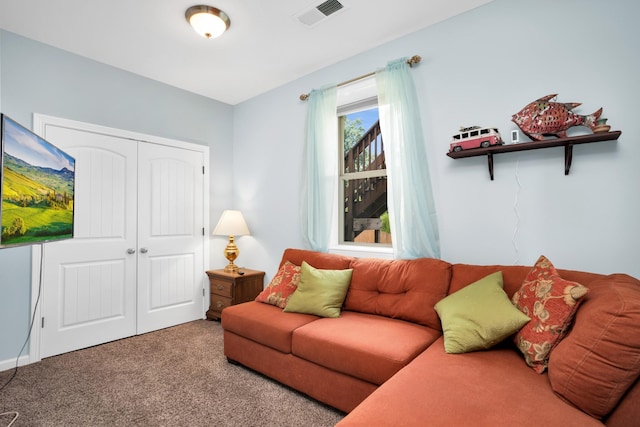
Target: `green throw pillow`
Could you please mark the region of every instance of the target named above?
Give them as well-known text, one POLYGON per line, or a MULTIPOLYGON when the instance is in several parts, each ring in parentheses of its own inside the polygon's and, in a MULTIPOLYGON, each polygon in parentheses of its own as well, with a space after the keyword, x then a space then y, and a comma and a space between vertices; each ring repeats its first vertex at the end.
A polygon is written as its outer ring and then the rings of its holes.
POLYGON ((339 317, 341 309, 349 287, 353 269, 337 270, 329 270, 317 269, 303 261, 301 266, 300 275, 300 280, 297 288, 294 293, 290 296, 284 311, 313 314, 323 317, 339 317))
POLYGON ((530 319, 514 306, 503 289, 503 279, 502 272, 496 272, 465 287, 444 298, 435 305, 435 309, 441 320, 444 337, 445 352, 450 353, 462 353, 488 349, 502 341, 523 327, 530 319))

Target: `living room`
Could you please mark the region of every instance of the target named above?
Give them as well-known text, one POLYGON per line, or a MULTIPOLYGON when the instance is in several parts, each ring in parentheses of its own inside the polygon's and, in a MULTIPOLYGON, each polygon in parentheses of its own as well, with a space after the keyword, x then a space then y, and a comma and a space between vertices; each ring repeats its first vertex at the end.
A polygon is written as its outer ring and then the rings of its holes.
MULTIPOLYGON (((0 29, 0 110, 29 127, 34 112, 204 145, 210 147, 210 223, 213 227, 224 209, 242 210, 252 233, 237 240, 242 252, 237 264, 266 272, 265 284, 275 273, 284 247, 303 248, 299 210, 306 105, 298 96, 329 83, 343 81, 372 71, 395 59, 418 54, 423 61, 411 70, 418 91, 439 227, 442 260, 466 263, 531 265, 543 253, 559 267, 605 274, 620 272, 640 277, 636 243, 640 235, 640 224, 634 216, 640 209, 638 193, 640 148, 633 135, 639 130, 635 107, 640 91, 639 29, 635 21, 640 5, 629 0, 607 2, 497 0, 344 60, 233 106, 138 76, 0 29), (576 111, 585 115, 601 107, 613 130, 623 131, 619 140, 574 146, 571 173, 564 175, 564 156, 561 148, 506 154, 494 158, 495 180, 489 179, 485 157, 455 160, 445 156, 451 135, 464 125, 497 126, 505 137, 517 128, 510 118, 526 104, 550 93, 558 93, 558 102, 582 102, 576 111)), ((16 357, 30 326, 32 256, 29 247, 0 250, 0 280, 3 296, 0 302, 0 361, 9 363, 16 357)), ((210 237, 210 268, 222 268, 225 239, 210 237)))

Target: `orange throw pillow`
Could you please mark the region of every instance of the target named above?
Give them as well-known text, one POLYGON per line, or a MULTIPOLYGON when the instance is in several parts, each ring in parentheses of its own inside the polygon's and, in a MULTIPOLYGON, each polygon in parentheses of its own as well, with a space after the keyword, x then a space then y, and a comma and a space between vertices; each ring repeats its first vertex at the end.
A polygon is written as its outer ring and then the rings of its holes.
POLYGON ((266 288, 256 297, 255 301, 261 302, 273 305, 284 309, 291 294, 297 289, 300 278, 301 267, 294 264, 288 261, 286 261, 279 270, 266 288))
POLYGON ((512 297, 513 304, 532 320, 515 334, 514 341, 524 356, 527 364, 540 374, 546 370, 550 352, 561 340, 565 336, 581 300, 588 293, 588 288, 577 283, 562 279, 550 261, 542 255, 527 275, 520 289, 512 297))

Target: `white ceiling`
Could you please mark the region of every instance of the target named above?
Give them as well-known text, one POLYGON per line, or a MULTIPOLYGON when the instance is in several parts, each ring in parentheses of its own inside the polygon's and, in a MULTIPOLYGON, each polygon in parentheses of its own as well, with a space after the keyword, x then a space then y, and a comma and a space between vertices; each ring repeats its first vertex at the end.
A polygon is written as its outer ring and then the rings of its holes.
POLYGON ((339 0, 345 8, 310 27, 303 24, 295 17, 325 0, 211 0, 201 3, 197 0, 0 0, 0 28, 161 82, 229 104, 234 105, 317 70, 491 1, 487 0, 339 0), (186 9, 194 4, 208 4, 225 11, 231 18, 231 28, 218 39, 208 40, 198 35, 191 29, 184 16, 186 9))

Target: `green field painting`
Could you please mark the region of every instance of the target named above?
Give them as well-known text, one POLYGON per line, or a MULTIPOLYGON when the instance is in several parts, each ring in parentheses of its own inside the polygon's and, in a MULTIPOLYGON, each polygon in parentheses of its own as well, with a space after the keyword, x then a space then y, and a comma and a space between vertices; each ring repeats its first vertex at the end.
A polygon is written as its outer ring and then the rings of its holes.
POLYGON ((45 241, 73 238, 75 161, 73 158, 3 115, 2 126, 3 145, 2 168, 2 207, 0 211, 1 223, 0 245, 4 246, 30 244, 45 241))

